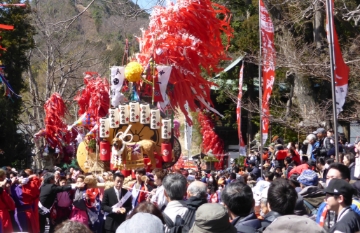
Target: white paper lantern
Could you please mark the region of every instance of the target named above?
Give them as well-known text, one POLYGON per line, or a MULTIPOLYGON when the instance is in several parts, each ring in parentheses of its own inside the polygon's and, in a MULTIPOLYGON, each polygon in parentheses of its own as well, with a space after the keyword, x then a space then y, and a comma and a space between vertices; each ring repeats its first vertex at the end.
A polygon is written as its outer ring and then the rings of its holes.
POLYGON ((129 107, 130 105, 130 122, 139 122, 139 117, 140 119, 139 112, 139 103, 137 102, 130 102, 129 107))
POLYGON ((120 112, 119 113, 120 124, 124 125, 125 124, 129 124, 130 117, 129 112, 129 105, 125 104, 120 104, 122 105, 119 105, 120 112))
POLYGON ((99 133, 100 138, 108 138, 110 133, 110 122, 109 118, 102 117, 99 121, 100 122, 99 133))
POLYGON ((158 109, 152 109, 150 110, 151 114, 150 123, 150 128, 153 129, 159 129, 161 127, 160 116, 160 110, 158 109))
POLYGON ((119 109, 117 108, 111 108, 109 109, 110 121, 110 128, 118 128, 120 124, 119 111, 119 109))
POLYGON ((150 105, 146 103, 147 104, 140 104, 140 123, 143 124, 149 124, 150 122, 150 105))
POLYGON ((171 137, 171 119, 164 119, 162 120, 162 124, 161 131, 162 139, 170 139, 171 137))

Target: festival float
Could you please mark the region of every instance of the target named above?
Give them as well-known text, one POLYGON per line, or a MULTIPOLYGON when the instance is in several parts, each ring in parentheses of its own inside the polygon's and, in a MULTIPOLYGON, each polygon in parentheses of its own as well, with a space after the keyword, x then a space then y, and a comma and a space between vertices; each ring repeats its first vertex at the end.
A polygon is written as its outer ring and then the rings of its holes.
MULTIPOLYGON (((146 168, 147 172, 155 168, 170 168, 178 161, 181 155, 181 146, 179 140, 179 123, 174 119, 177 111, 181 111, 185 116, 188 124, 193 125, 188 110, 193 111, 205 110, 220 115, 212 106, 210 98, 210 87, 215 84, 203 78, 204 72, 209 76, 222 70, 219 66, 220 61, 229 59, 226 55, 227 46, 232 35, 229 10, 223 6, 213 3, 208 0, 199 1, 179 0, 175 3, 171 3, 166 7, 155 7, 150 18, 149 28, 142 31, 142 35, 138 39, 140 52, 133 57, 128 64, 121 66, 112 66, 109 80, 100 76, 95 72, 86 72, 84 79, 84 88, 80 90, 74 100, 79 104, 78 120, 70 125, 65 124, 66 112, 66 105, 59 95, 54 93, 44 106, 46 113, 45 128, 36 134, 35 139, 44 138, 48 148, 57 149, 62 156, 57 157, 67 162, 76 155, 77 161, 82 171, 96 173, 108 170, 120 170, 126 175, 130 175, 133 170, 139 168, 146 168), (227 45, 223 45, 223 35, 225 35, 227 45)), ((220 153, 223 148, 216 143, 211 150, 220 153)))

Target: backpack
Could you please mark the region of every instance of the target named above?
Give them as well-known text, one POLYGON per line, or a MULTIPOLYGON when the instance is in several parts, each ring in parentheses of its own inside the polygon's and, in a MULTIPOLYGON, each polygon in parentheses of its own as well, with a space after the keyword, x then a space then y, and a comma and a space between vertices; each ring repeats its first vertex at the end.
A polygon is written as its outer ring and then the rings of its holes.
POLYGON ((188 233, 190 230, 193 224, 191 221, 195 218, 194 217, 196 211, 192 209, 189 209, 183 217, 183 218, 179 215, 176 216, 175 223, 170 219, 171 218, 164 213, 163 214, 163 218, 164 216, 165 223, 168 228, 170 233, 188 233))
POLYGON ((303 198, 303 202, 306 207, 310 210, 310 217, 313 216, 317 216, 318 210, 318 208, 316 208, 307 201, 304 199, 303 198))

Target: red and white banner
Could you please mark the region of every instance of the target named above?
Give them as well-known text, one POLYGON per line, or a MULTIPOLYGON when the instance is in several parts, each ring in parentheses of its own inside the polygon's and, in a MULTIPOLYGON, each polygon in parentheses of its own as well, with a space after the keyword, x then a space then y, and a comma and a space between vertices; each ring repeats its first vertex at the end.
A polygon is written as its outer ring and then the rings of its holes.
POLYGON ((265 143, 268 137, 269 117, 270 111, 269 102, 275 78, 275 56, 274 33, 274 29, 272 21, 268 12, 262 0, 260 0, 260 23, 261 27, 260 29, 261 33, 261 37, 262 45, 261 43, 262 55, 262 67, 263 87, 262 110, 262 114, 263 118, 262 123, 262 135, 263 143, 265 143))
POLYGON ((239 90, 238 94, 237 107, 236 111, 237 115, 238 134, 239 142, 239 151, 240 155, 246 155, 245 145, 242 137, 241 128, 241 108, 242 92, 243 78, 244 62, 243 62, 240 70, 239 77, 239 90))
MULTIPOLYGON (((342 56, 341 49, 339 44, 338 37, 335 27, 334 23, 332 26, 333 30, 333 44, 331 47, 333 48, 334 60, 333 62, 334 66, 335 89, 336 93, 336 109, 337 117, 342 110, 342 108, 345 102, 348 90, 348 81, 350 69, 345 63, 342 56)), ((331 1, 331 15, 328 14, 329 12, 327 11, 327 21, 326 25, 328 42, 330 43, 329 24, 329 18, 333 16, 334 6, 333 0, 329 0, 331 1)), ((333 17, 331 21, 334 22, 333 17)))

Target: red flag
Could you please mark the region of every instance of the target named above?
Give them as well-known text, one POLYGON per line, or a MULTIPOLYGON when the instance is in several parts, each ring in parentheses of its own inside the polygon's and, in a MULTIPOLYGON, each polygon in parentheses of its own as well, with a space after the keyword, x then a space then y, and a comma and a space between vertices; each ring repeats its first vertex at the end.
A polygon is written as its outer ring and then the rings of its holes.
POLYGON ((262 45, 261 43, 262 55, 263 93, 262 104, 262 112, 263 118, 262 122, 263 126, 262 129, 262 133, 263 143, 265 143, 268 137, 269 116, 270 110, 269 106, 269 102, 272 91, 273 85, 275 78, 275 57, 274 34, 274 29, 272 21, 268 12, 262 0, 260 0, 260 13, 261 37, 262 45))
POLYGON ((14 28, 14 26, 10 25, 0 24, 0 29, 9 30, 13 30, 14 28))
MULTIPOLYGON (((348 89, 348 81, 350 69, 349 68, 345 63, 343 59, 341 49, 339 44, 338 37, 335 27, 334 23, 334 19, 332 18, 333 38, 333 44, 332 48, 333 48, 334 59, 333 63, 335 68, 334 72, 336 96, 336 110, 337 116, 343 110, 342 108, 344 104, 348 89)), ((334 15, 328 15, 329 11, 325 11, 327 12, 327 22, 326 27, 327 31, 328 41, 330 44, 329 25, 329 17, 334 17, 332 16, 334 15)), ((332 13, 334 9, 333 5, 333 1, 331 0, 331 11, 332 13)))
POLYGON ((240 70, 239 77, 239 89, 238 96, 236 114, 237 112, 237 118, 238 132, 239 144, 240 152, 245 149, 245 145, 242 137, 241 128, 241 107, 242 91, 243 77, 244 61, 243 63, 240 70))

